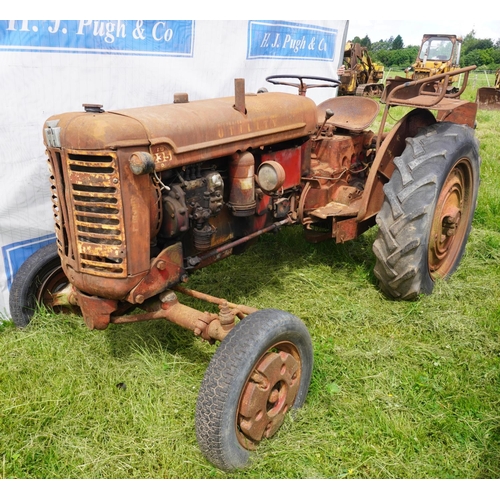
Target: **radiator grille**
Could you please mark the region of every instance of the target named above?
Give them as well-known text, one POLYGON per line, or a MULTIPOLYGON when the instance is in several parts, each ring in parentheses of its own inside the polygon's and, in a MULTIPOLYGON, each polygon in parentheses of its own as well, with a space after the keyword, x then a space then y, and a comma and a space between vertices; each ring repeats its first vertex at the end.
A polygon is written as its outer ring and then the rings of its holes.
POLYGON ((63 255, 68 255, 69 251, 68 238, 66 225, 67 223, 67 216, 65 216, 65 209, 64 198, 60 198, 59 193, 64 193, 65 188, 61 157, 60 152, 53 152, 53 154, 49 154, 49 162, 48 160, 50 174, 51 194, 52 207, 55 227, 56 238, 60 253, 63 255))
POLYGON ((66 160, 67 168, 67 175, 71 200, 72 224, 75 242, 78 255, 77 260, 81 272, 102 276, 124 277, 127 273, 123 209, 119 174, 116 156, 112 152, 100 153, 72 151, 68 151, 66 160))

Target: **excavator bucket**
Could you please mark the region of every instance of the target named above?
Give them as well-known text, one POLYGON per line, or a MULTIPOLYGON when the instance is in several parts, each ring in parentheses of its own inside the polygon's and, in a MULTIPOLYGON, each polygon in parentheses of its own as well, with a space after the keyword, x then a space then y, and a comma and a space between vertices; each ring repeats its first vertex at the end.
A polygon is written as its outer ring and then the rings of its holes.
POLYGON ((478 109, 485 110, 495 110, 500 111, 500 88, 488 87, 484 87, 478 89, 476 96, 476 102, 478 105, 478 109))

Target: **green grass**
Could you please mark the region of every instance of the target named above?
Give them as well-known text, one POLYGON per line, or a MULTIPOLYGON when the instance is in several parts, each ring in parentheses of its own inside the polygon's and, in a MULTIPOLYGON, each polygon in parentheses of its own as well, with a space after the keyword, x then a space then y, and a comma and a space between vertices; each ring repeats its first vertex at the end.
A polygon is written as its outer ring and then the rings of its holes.
MULTIPOLYGON (((188 284, 195 289, 259 308, 278 307, 298 315, 309 328, 313 341, 315 360, 312 382, 304 409, 286 420, 276 437, 261 444, 248 469, 230 474, 219 471, 203 458, 196 443, 194 415, 197 393, 205 370, 216 348, 195 338, 189 331, 162 321, 109 327, 105 332, 87 330, 80 316, 57 316, 42 310, 26 330, 18 330, 7 320, 0 325, 0 478, 496 478, 500 477, 500 186, 496 169, 499 162, 500 113, 481 111, 478 115, 477 135, 481 141, 482 175, 479 202, 469 242, 461 266, 448 282, 437 282, 434 293, 415 302, 394 302, 384 297, 377 288, 373 274, 374 258, 371 250, 375 227, 357 240, 339 246, 330 241, 314 245, 305 241, 300 227, 287 228, 274 235, 265 235, 242 256, 235 256, 195 273, 188 284)), ((211 310, 206 304, 182 298, 183 302, 211 310)))

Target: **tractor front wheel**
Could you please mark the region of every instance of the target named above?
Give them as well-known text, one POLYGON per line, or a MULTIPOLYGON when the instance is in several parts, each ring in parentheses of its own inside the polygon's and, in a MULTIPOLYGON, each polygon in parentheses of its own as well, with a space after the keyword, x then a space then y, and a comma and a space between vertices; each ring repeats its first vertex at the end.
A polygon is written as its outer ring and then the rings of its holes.
POLYGON ((384 187, 385 199, 376 220, 379 228, 373 248, 376 258, 374 272, 383 291, 390 297, 407 300, 415 299, 421 294, 431 294, 437 279, 447 279, 456 269, 464 252, 477 202, 479 183, 479 146, 472 129, 466 126, 447 122, 440 122, 423 129, 415 137, 406 139, 407 146, 401 156, 394 160, 396 168, 390 180, 384 187))
POLYGON ((200 389, 196 410, 196 432, 199 445, 205 457, 216 466, 225 471, 243 468, 248 464, 250 452, 264 439, 272 437, 281 426, 287 413, 302 406, 307 394, 312 372, 313 354, 311 339, 307 329, 297 317, 279 310, 265 309, 256 312, 246 317, 233 328, 221 343, 210 362, 200 389))

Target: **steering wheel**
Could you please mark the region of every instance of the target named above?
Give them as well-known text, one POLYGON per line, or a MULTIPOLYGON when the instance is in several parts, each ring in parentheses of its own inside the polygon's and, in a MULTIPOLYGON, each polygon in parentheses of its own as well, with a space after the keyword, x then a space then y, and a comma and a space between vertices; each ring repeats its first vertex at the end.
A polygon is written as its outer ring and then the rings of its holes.
POLYGON ((266 78, 267 82, 277 85, 285 85, 294 87, 299 89, 299 95, 306 95, 306 90, 312 88, 327 87, 334 88, 338 87, 341 83, 340 81, 335 79, 324 77, 309 76, 289 75, 271 75, 266 78), (326 83, 308 84, 303 80, 315 80, 324 82, 328 82, 326 83), (299 83, 284 81, 281 79, 295 79, 299 80, 299 83))

